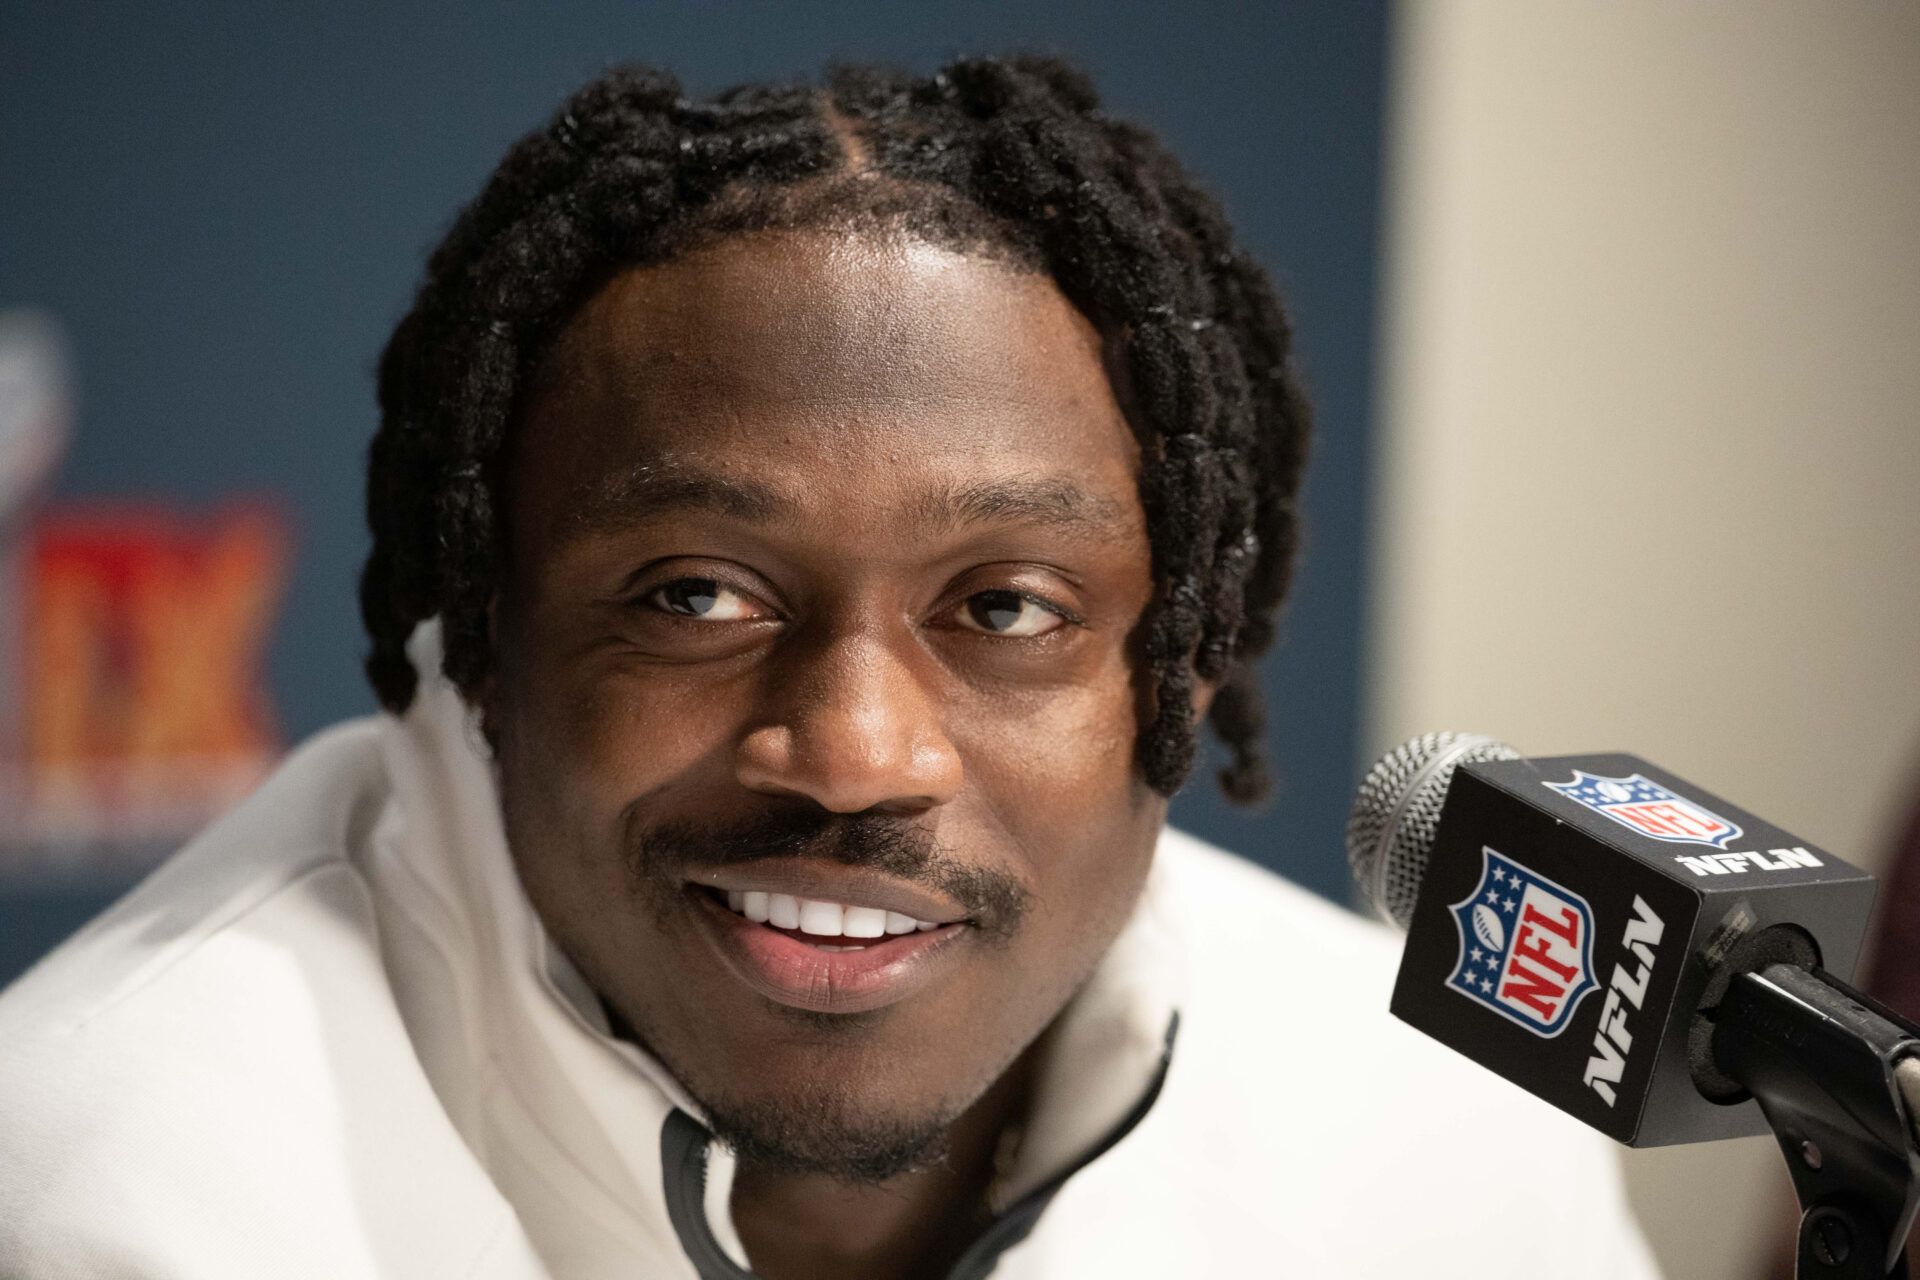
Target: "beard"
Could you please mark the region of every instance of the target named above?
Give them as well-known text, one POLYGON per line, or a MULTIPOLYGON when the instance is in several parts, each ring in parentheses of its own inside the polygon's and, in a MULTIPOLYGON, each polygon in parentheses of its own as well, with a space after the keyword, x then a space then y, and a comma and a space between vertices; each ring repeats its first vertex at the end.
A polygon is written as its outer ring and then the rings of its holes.
POLYGON ((875 1186, 908 1172, 939 1164, 948 1159, 948 1132, 966 1106, 941 1107, 910 1116, 878 1116, 862 1113, 853 1099, 824 1089, 770 1102, 736 1104, 702 1099, 713 1134, 743 1163, 769 1173, 816 1175, 857 1186, 875 1186))
MULTIPOLYGON (((703 1110, 710 1133, 742 1162, 769 1173, 822 1176, 854 1186, 876 1186, 900 1175, 942 1163, 949 1157, 949 1129, 975 1099, 937 1102, 909 1115, 876 1115, 849 1091, 818 1083, 778 1098, 744 1099, 708 1089, 638 1029, 603 996, 599 998, 614 1035, 636 1045, 660 1061, 703 1110)), ((813 1023, 829 1022, 837 1029, 865 1015, 835 1016, 792 1010, 795 1019, 813 1023)))

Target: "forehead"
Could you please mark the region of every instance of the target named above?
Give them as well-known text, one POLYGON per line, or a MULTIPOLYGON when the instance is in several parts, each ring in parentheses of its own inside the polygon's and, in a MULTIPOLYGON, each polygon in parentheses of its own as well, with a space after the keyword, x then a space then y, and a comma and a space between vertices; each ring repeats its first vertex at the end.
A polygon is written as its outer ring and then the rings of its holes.
POLYGON ((569 323, 538 372, 512 460, 513 503, 578 516, 620 491, 635 474, 690 473, 730 480, 805 504, 807 499, 879 515, 925 505, 932 491, 971 490, 1005 479, 1056 491, 1079 488, 1095 503, 1120 504, 1137 517, 1137 445, 1105 371, 1099 334, 1046 276, 902 236, 782 230, 733 237, 668 262, 629 269, 610 280, 569 323))

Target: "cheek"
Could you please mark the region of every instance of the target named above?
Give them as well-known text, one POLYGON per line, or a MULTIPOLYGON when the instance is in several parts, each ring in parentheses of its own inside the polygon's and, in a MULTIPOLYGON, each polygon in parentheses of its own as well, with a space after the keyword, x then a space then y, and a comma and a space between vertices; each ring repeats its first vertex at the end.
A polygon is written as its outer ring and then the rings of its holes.
POLYGON ((516 664, 504 673, 496 706, 504 782, 511 780, 526 831, 547 823, 549 845, 563 831, 568 841, 593 846, 619 838, 624 815, 633 802, 724 764, 729 755, 738 691, 730 682, 638 675, 587 654, 516 664))
POLYGON ((1165 800, 1140 783, 1135 763, 1136 705, 1124 656, 1115 654, 1109 666, 1069 691, 1055 692, 1022 715, 1006 716, 969 741, 968 761, 976 791, 1012 848, 1023 858, 1036 933, 1044 933, 1058 952, 1098 952, 1126 920, 1144 881, 1165 811, 1165 800))
POLYGON ((1031 823, 1082 822, 1088 813, 1113 814, 1133 807, 1136 712, 1129 673, 1122 654, 1107 655, 1097 667, 1024 703, 1014 698, 993 706, 980 706, 954 719, 971 777, 1003 823, 1015 832, 1031 823))

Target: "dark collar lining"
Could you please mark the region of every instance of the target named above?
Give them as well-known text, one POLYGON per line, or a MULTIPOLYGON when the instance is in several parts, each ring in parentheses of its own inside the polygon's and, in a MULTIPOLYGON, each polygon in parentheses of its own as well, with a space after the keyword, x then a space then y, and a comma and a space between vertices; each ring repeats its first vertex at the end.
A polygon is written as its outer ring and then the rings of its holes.
POLYGON ((718 1243, 707 1220, 704 1203, 708 1152, 711 1135, 701 1124, 676 1106, 666 1118, 661 1137, 663 1187, 668 1215, 684 1250, 703 1280, 754 1280, 752 1274, 735 1265, 718 1243))
MULTIPOLYGON (((735 1265, 718 1243, 704 1212, 707 1160, 711 1136, 701 1123, 675 1107, 664 1122, 661 1139, 663 1185, 668 1215, 686 1253, 703 1280, 755 1280, 753 1274, 735 1265)), ((988 1226, 956 1263, 946 1280, 981 1280, 990 1275, 1003 1254, 1027 1238, 1053 1197, 1069 1179, 1113 1148, 1145 1118, 1160 1094, 1167 1075, 1180 1020, 1176 1012, 1167 1028, 1162 1056, 1154 1077, 1136 1105, 1083 1157, 1018 1200, 988 1226)))

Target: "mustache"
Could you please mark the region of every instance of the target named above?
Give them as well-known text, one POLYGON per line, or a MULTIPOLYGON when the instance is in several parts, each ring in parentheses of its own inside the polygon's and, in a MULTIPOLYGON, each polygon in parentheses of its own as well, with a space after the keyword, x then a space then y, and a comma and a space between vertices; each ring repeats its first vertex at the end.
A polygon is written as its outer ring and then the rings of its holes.
POLYGON ((839 814, 821 809, 776 810, 724 825, 665 820, 642 829, 629 860, 632 872, 645 878, 678 882, 687 868, 742 866, 773 858, 801 857, 872 870, 938 890, 956 901, 983 933, 999 936, 1011 935, 1027 907, 1030 895, 1010 874, 969 864, 959 858, 911 818, 877 814, 839 814))

